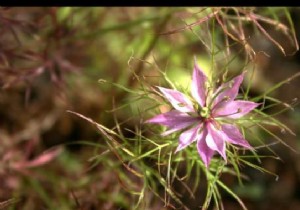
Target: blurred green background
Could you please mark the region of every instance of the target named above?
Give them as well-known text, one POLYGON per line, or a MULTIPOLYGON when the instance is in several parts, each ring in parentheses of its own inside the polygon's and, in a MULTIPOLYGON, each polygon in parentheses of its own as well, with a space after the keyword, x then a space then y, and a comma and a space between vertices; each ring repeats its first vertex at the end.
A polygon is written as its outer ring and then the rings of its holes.
MULTIPOLYGON (((260 23, 285 51, 287 56, 250 21, 241 22, 245 38, 257 54, 249 65, 250 60, 243 46, 230 38, 225 39, 224 30, 216 19, 214 23, 204 20, 213 10, 212 8, 133 7, 93 8, 49 7, 7 8, 1 7, 0 12, 0 151, 0 209, 20 209, 24 210, 57 209, 61 210, 74 209, 82 210, 101 209, 132 209, 138 198, 130 193, 126 187, 119 162, 114 154, 99 158, 106 150, 103 139, 92 125, 65 110, 70 110, 80 113, 110 128, 115 126, 115 118, 122 123, 124 136, 131 137, 139 118, 126 122, 126 120, 137 114, 136 106, 144 104, 133 104, 113 114, 107 111, 131 102, 132 98, 125 91, 107 83, 98 83, 99 79, 120 84, 130 89, 136 89, 138 84, 133 72, 153 85, 164 84, 158 70, 165 71, 174 83, 185 88, 189 87, 189 81, 195 56, 202 67, 209 73, 214 68, 228 69, 231 75, 242 70, 255 68, 255 76, 245 80, 245 86, 251 82, 250 96, 255 97, 274 85, 300 71, 300 53, 295 51, 295 43, 289 42, 286 30, 275 24, 260 23), (213 64, 205 44, 211 47, 213 37, 217 54, 213 64), (219 56, 227 51, 226 44, 230 45, 230 56, 219 56), (198 23, 189 28, 184 26, 192 23, 198 23), (224 58, 232 58, 233 62, 228 63, 224 58)), ((261 165, 279 176, 279 178, 248 168, 240 169, 250 178, 240 187, 235 177, 226 175, 221 179, 238 194, 250 209, 266 210, 277 209, 293 210, 300 209, 300 164, 299 154, 292 151, 281 144, 271 146, 281 159, 263 158, 261 165)), ((300 34, 300 8, 273 8, 247 8, 256 14, 281 22, 289 27, 288 16, 293 21, 298 41, 300 34)), ((272 93, 272 96, 288 104, 294 103, 300 96, 300 79, 295 78, 272 93)), ((300 134, 300 106, 295 106, 293 111, 284 112, 277 117, 280 121, 290 127, 296 134, 300 134)), ((149 201, 147 205, 137 209, 173 209, 149 191, 144 199, 149 201)), ((291 147, 299 152, 299 138, 274 128, 273 132, 280 136, 291 147)), ((203 196, 199 190, 194 198, 186 197, 181 198, 190 209, 199 209, 202 204, 196 196, 203 196)), ((232 210, 241 208, 235 200, 224 194, 223 198, 224 208, 232 210)), ((225 9, 224 13, 235 16, 235 12, 225 9)), ((268 136, 266 142, 276 141, 268 136)), ((269 154, 263 148, 261 154, 269 154)))

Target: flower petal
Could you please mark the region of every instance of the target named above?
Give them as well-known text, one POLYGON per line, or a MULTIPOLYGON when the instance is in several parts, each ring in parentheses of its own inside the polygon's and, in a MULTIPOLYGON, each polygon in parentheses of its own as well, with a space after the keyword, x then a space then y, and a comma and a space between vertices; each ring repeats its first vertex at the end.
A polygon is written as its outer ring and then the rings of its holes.
POLYGON ((222 131, 215 128, 213 124, 208 122, 206 125, 207 125, 207 131, 208 131, 205 141, 206 139, 206 143, 209 148, 218 152, 224 159, 226 162, 226 151, 225 153, 226 146, 225 142, 227 141, 227 137, 222 131))
POLYGON ((172 110, 172 111, 157 115, 156 116, 152 118, 147 120, 146 123, 153 123, 160 124, 166 126, 172 130, 170 130, 165 132, 163 135, 166 135, 171 134, 171 133, 185 128, 200 120, 199 118, 193 117, 185 113, 177 111, 178 110, 172 110))
POLYGON ((201 106, 202 107, 204 107, 206 104, 206 86, 207 78, 203 71, 200 69, 195 59, 193 74, 192 82, 191 87, 191 93, 192 95, 201 106))
POLYGON ((230 81, 221 85, 215 92, 215 94, 219 94, 215 99, 213 103, 213 107, 216 108, 217 108, 223 105, 221 104, 227 103, 232 101, 236 98, 238 94, 239 88, 243 80, 244 76, 244 74, 240 74, 242 75, 237 76, 230 81))
POLYGON ((62 151, 62 147, 58 147, 51 149, 47 151, 46 151, 32 160, 24 161, 17 162, 17 163, 12 166, 13 168, 18 169, 28 168, 37 167, 46 164, 51 161, 59 155, 62 151))
POLYGON ((159 89, 164 95, 167 100, 171 103, 173 107, 179 111, 184 112, 194 112, 193 104, 186 95, 176 90, 169 89, 157 86, 159 89))
POLYGON ((223 106, 213 110, 213 116, 216 117, 225 117, 234 118, 239 118, 245 115, 257 107, 259 104, 254 102, 248 101, 236 100, 238 101, 233 101, 226 103, 223 104, 223 106))
POLYGON ((200 156, 206 167, 208 167, 210 163, 212 157, 214 153, 214 150, 210 149, 207 145, 206 140, 205 141, 207 134, 207 129, 205 128, 201 134, 200 133, 198 138, 197 145, 197 149, 200 156))
POLYGON ((244 139, 243 135, 242 135, 237 127, 233 125, 227 124, 223 124, 222 126, 222 130, 228 137, 227 141, 233 144, 235 144, 239 145, 248 149, 252 149, 252 147, 251 147, 246 139, 244 139))
POLYGON ((185 148, 193 142, 196 141, 199 135, 198 136, 199 129, 200 131, 201 126, 196 126, 182 133, 179 138, 179 144, 175 152, 175 153, 185 148))

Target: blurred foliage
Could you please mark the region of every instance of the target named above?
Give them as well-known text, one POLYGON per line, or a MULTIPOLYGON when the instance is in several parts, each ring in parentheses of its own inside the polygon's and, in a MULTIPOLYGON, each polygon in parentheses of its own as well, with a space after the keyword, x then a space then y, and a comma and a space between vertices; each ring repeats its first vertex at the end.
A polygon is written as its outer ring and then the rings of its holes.
MULTIPOLYGON (((245 69, 254 73, 245 80, 244 95, 261 100, 265 91, 277 85, 282 85, 272 92, 269 98, 263 97, 266 105, 271 104, 273 97, 279 98, 278 104, 282 107, 294 105, 298 97, 299 80, 279 82, 299 72, 299 53, 294 54, 298 50, 299 30, 299 8, 166 8, 132 8, 113 8, 49 7, 7 8, 1 7, 0 12, 0 142, 0 209, 62 209, 169 209, 181 207, 178 196, 189 209, 199 209, 205 198, 205 183, 199 181, 201 175, 198 168, 188 168, 190 176, 185 183, 179 177, 164 177, 160 175, 177 174, 166 170, 176 169, 182 174, 187 166, 179 162, 184 156, 171 157, 172 146, 156 150, 146 159, 134 160, 130 150, 121 150, 119 139, 127 139, 125 145, 136 145, 134 155, 147 153, 141 143, 150 141, 146 136, 152 133, 140 121, 148 118, 150 114, 142 114, 155 103, 139 101, 140 93, 139 78, 149 85, 168 85, 161 72, 165 73, 168 79, 183 89, 188 89, 194 55, 213 81, 220 77, 223 82, 245 69), (65 111, 70 110, 93 119, 92 123, 98 122, 116 132, 117 136, 95 128, 85 121, 65 111), (159 165, 150 158, 165 149, 165 161, 175 160, 175 167, 170 167, 170 162, 162 162, 161 173, 156 170, 159 165), (139 171, 134 162, 144 166, 145 171, 139 171), (135 139, 145 133, 145 139, 135 139), (138 97, 132 96, 129 92, 138 93, 138 97), (178 194, 173 196, 173 187, 178 194), (169 180, 175 181, 171 187, 169 180), (144 133, 137 136, 137 131, 144 133)), ((241 169, 251 183, 240 187, 236 178, 225 172, 221 180, 244 200, 249 209, 298 209, 300 205, 300 163, 297 154, 278 144, 271 145, 277 138, 261 130, 253 130, 253 144, 256 137, 265 140, 284 162, 269 158, 262 158, 260 166, 281 177, 276 183, 274 176, 263 174, 245 166, 241 169)), ((289 126, 295 133, 299 135, 299 108, 295 106, 295 112, 278 113, 278 121, 289 126)), ((295 149, 299 149, 299 140, 284 130, 277 130, 271 126, 267 127, 295 149)), ((220 191, 225 209, 241 209, 239 205, 224 193, 224 189, 220 191)), ((265 148, 258 148, 267 157, 274 155, 265 148)), ((274 107, 270 107, 270 114, 279 110, 274 107)), ((150 144, 172 144, 158 141, 150 144)))

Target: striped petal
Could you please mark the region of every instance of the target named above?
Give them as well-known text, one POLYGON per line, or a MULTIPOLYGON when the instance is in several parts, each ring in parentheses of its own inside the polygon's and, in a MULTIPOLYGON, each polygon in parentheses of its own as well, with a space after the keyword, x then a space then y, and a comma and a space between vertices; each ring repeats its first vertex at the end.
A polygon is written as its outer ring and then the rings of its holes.
POLYGON ((226 142, 228 137, 220 130, 216 129, 214 125, 213 124, 208 122, 207 125, 207 130, 206 143, 209 148, 218 152, 224 159, 226 162, 226 151, 225 153, 226 145, 225 141, 226 142))
POLYGON ((146 123, 150 123, 159 124, 166 126, 166 127, 170 128, 170 130, 165 132, 163 135, 167 135, 179 130, 183 129, 199 121, 199 119, 195 117, 193 117, 185 113, 177 111, 178 110, 172 110, 172 111, 161 114, 158 115, 146 121, 146 123))
POLYGON ((192 95, 199 104, 203 107, 206 105, 206 87, 207 77, 205 74, 197 64, 195 59, 193 74, 191 88, 191 93, 192 95))
POLYGON ((164 94, 165 98, 170 102, 175 109, 181 112, 194 112, 193 104, 186 95, 176 90, 169 89, 161 87, 158 87, 160 91, 164 94))
POLYGON ((226 103, 233 101, 237 96, 238 94, 239 88, 243 80, 244 76, 242 73, 241 75, 237 76, 230 81, 221 85, 215 92, 215 94, 218 94, 213 103, 213 107, 216 108, 217 108, 225 104, 226 103))
POLYGON ((233 144, 239 145, 248 149, 252 149, 248 142, 243 136, 240 132, 238 128, 236 126, 228 124, 223 124, 222 127, 222 131, 228 136, 227 141, 233 144))
POLYGON ((203 131, 200 135, 199 133, 199 135, 197 143, 197 149, 200 156, 206 167, 208 168, 209 165, 212 157, 213 157, 214 153, 214 149, 213 151, 210 147, 209 148, 206 142, 207 130, 205 127, 203 131))
POLYGON ((247 114, 258 106, 259 104, 254 102, 248 101, 236 100, 238 101, 233 101, 226 103, 222 106, 216 109, 213 109, 212 113, 214 117, 223 117, 234 118, 239 118, 247 114))
POLYGON ((201 126, 196 126, 182 133, 179 138, 179 144, 175 152, 175 153, 185 148, 193 142, 197 140, 199 135, 198 136, 199 129, 200 131, 201 126))

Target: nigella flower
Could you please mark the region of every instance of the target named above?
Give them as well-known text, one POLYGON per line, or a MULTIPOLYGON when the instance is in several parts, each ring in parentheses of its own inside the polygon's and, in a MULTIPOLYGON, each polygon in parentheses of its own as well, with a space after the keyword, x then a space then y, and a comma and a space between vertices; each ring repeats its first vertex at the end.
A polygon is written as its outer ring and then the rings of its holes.
POLYGON ((156 116, 146 121, 146 123, 152 123, 161 124, 169 129, 162 135, 168 135, 174 132, 183 130, 179 137, 179 143, 176 152, 180 151, 192 143, 196 142, 198 152, 207 168, 216 150, 226 161, 226 144, 233 144, 241 146, 247 149, 252 148, 232 121, 245 115, 258 106, 259 104, 254 102, 242 100, 235 100, 238 94, 239 88, 243 80, 244 74, 237 76, 230 81, 223 84, 214 91, 210 88, 208 79, 204 72, 200 69, 195 60, 191 88, 191 94, 193 99, 176 90, 158 87, 166 99, 170 102, 174 109, 168 112, 156 116))

